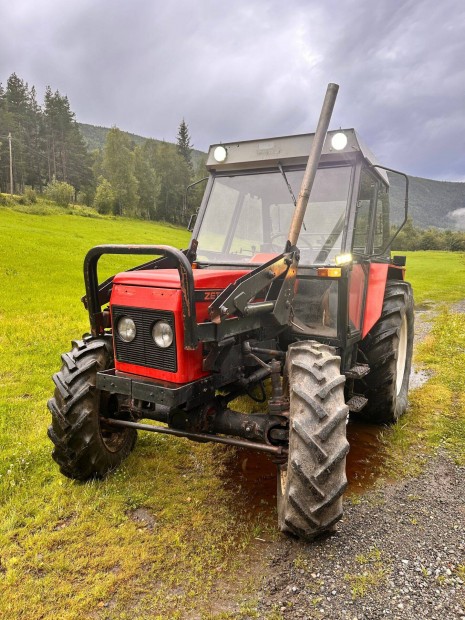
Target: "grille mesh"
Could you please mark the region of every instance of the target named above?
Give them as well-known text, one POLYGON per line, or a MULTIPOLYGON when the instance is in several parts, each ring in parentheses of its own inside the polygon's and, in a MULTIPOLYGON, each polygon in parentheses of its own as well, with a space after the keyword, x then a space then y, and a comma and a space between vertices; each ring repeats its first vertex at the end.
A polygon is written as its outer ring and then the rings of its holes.
POLYGON ((116 356, 117 361, 173 372, 177 372, 176 348, 175 335, 174 316, 173 312, 118 306, 113 306, 112 311, 114 330, 114 337, 116 356), (164 349, 157 346, 152 337, 151 331, 154 323, 160 320, 164 320, 171 326, 174 335, 173 342, 168 348, 164 349), (126 343, 119 336, 117 330, 118 321, 123 316, 127 316, 133 320, 136 326, 136 337, 132 342, 126 343))

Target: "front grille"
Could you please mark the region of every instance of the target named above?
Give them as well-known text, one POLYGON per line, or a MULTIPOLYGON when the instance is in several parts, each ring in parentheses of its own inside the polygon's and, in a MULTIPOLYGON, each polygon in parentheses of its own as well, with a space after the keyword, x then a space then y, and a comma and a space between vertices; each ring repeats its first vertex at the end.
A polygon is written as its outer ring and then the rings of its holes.
POLYGON ((117 361, 173 372, 177 372, 176 347, 175 336, 171 345, 165 349, 158 347, 153 340, 151 332, 155 321, 164 320, 169 324, 175 334, 174 313, 167 311, 155 310, 118 306, 113 306, 112 311, 116 357, 117 361), (117 330, 118 321, 123 316, 128 316, 133 320, 136 326, 136 337, 131 343, 124 342, 119 336, 117 330))

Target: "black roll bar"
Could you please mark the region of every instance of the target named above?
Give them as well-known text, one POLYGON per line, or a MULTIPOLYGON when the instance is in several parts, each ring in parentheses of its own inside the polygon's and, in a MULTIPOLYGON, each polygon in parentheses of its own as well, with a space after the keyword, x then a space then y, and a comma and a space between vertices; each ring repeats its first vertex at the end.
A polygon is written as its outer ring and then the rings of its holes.
POLYGON ((97 265, 100 258, 103 254, 140 255, 158 255, 170 259, 171 266, 177 269, 179 274, 182 296, 182 311, 184 331, 184 349, 193 350, 197 348, 198 344, 197 324, 194 294, 194 282, 191 264, 183 252, 169 246, 161 245, 99 245, 91 249, 87 254, 84 261, 84 276, 86 292, 86 299, 92 335, 96 336, 104 334, 103 315, 99 295, 99 286, 97 270, 97 265))

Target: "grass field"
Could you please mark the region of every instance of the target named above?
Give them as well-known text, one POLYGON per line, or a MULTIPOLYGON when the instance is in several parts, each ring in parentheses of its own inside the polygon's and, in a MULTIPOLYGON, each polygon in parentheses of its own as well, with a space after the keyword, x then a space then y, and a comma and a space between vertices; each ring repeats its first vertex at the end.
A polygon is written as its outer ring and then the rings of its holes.
MULTIPOLYGON (((82 260, 88 248, 104 242, 163 243, 185 248, 189 233, 180 229, 141 222, 58 215, 37 216, 4 209, 0 211, 0 286, 1 294, 0 369, 1 410, 0 417, 0 616, 13 619, 60 618, 117 618, 176 617, 176 609, 208 608, 208 594, 223 571, 232 568, 242 545, 247 545, 248 533, 231 493, 225 493, 221 472, 227 451, 160 436, 142 436, 135 452, 122 469, 103 483, 77 484, 61 476, 50 456, 51 445, 45 434, 50 418, 45 404, 52 392, 51 374, 59 368, 61 352, 69 350, 70 340, 89 330, 86 313, 79 299, 83 295, 82 260), (138 509, 144 508, 154 515, 153 524, 138 520, 138 509)), ((102 271, 102 279, 116 268, 108 263, 102 271)))
MULTIPOLYGON (((51 445, 45 434, 50 418, 45 404, 53 390, 51 375, 60 367, 60 353, 69 349, 69 341, 88 330, 87 317, 79 298, 83 295, 82 262, 87 249, 101 243, 163 243, 185 248, 189 233, 177 228, 137 221, 69 215, 58 209, 41 211, 46 215, 34 214, 34 208, 18 210, 0 208, 0 617, 11 620, 162 618, 192 617, 195 609, 204 618, 230 617, 215 607, 216 590, 229 580, 241 579, 240 591, 250 588, 243 555, 254 549, 254 538, 264 534, 271 537, 273 523, 258 512, 248 517, 241 507, 240 490, 235 491, 227 482, 228 450, 155 435, 141 435, 136 449, 120 470, 103 482, 79 484, 62 477, 50 456, 51 445)), ((431 336, 419 351, 419 361, 438 374, 425 386, 413 394, 412 409, 401 426, 386 434, 385 442, 392 455, 392 468, 401 471, 407 449, 415 446, 424 451, 442 445, 450 448, 458 460, 463 459, 464 411, 465 316, 442 311, 431 336)), ((408 271, 418 302, 449 302, 465 298, 465 256, 422 251, 408 256, 408 271)), ((104 263, 101 278, 127 265, 123 260, 104 263)))
POLYGON ((445 252, 423 251, 419 252, 407 252, 407 279, 412 282, 417 308, 438 311, 431 332, 417 348, 414 357, 416 368, 426 371, 431 377, 426 384, 410 393, 408 414, 393 427, 385 431, 383 438, 387 453, 385 472, 389 477, 410 475, 419 473, 426 460, 438 448, 447 449, 458 463, 465 465, 465 375, 463 371, 465 364, 465 314, 450 311, 451 303, 465 299, 465 255, 445 252))

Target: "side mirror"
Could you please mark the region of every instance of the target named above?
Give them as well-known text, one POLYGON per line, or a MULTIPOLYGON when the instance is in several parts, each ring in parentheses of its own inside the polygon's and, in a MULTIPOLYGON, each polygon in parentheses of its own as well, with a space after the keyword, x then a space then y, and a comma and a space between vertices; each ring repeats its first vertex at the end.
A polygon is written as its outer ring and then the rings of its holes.
MULTIPOLYGON (((184 198, 184 206, 183 204, 184 214, 188 215, 189 207, 188 198, 189 190, 193 187, 204 181, 208 180, 209 177, 205 177, 193 183, 186 187, 184 198)), ((191 233, 197 216, 197 213, 190 215, 189 222, 187 228, 191 233)))
POLYGON ((197 218, 197 213, 195 213, 191 215, 187 226, 187 230, 190 232, 192 232, 194 228, 195 223, 197 218))

